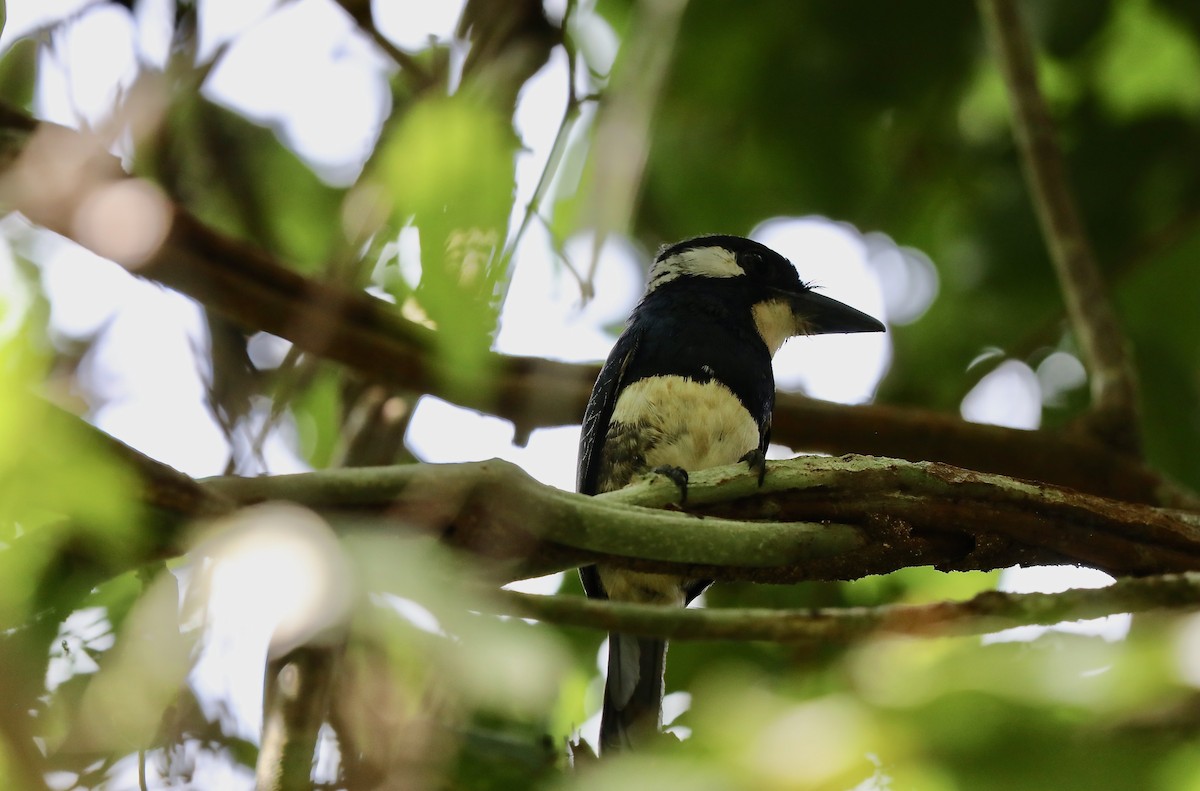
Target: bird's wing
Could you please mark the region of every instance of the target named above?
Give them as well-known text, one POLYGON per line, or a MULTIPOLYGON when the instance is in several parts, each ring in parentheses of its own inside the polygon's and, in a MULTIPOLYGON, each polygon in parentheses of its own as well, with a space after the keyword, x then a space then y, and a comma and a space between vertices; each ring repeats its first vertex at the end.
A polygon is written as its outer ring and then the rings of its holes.
MULTIPOLYGON (((591 394, 582 425, 578 467, 577 486, 579 493, 597 494, 601 452, 616 401, 625 384, 625 378, 630 362, 637 350, 640 333, 627 330, 618 340, 601 371, 591 394)), ((596 566, 585 566, 580 569, 580 577, 586 593, 590 598, 607 599, 596 566)))
POLYGON ((769 404, 764 416, 760 420, 760 437, 759 450, 765 457, 770 441, 771 435, 774 404, 774 392, 771 390, 769 404))
POLYGON ((577 483, 578 492, 585 494, 597 494, 601 452, 618 396, 626 384, 626 375, 629 365, 639 346, 640 332, 627 330, 618 340, 601 371, 591 394, 585 413, 581 430, 577 483))

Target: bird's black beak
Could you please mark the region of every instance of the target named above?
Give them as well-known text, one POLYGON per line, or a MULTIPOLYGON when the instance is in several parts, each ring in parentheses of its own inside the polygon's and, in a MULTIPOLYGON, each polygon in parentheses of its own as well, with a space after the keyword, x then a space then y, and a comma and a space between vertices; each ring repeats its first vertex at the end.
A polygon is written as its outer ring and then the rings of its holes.
POLYGON ((873 317, 845 304, 810 290, 799 292, 788 292, 788 301, 794 315, 809 334, 877 332, 885 331, 885 325, 873 317))

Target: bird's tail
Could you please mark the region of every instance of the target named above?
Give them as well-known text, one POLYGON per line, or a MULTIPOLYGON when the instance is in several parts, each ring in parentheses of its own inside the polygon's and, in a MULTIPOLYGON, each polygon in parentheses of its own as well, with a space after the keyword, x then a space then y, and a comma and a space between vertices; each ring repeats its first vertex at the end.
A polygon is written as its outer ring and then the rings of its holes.
POLYGON ((602 753, 630 747, 656 733, 661 725, 661 713, 664 683, 666 640, 610 633, 609 640, 608 669, 601 720, 600 743, 602 753))

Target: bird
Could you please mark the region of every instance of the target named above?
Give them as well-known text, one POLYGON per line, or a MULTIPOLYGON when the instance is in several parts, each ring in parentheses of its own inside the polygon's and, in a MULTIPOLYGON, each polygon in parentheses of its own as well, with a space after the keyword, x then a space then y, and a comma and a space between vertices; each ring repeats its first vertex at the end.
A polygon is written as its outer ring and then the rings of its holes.
MULTIPOLYGON (((814 291, 788 259, 759 242, 733 235, 709 235, 687 239, 660 249, 649 270, 646 288, 599 373, 588 402, 582 423, 577 474, 577 491, 591 495, 619 489, 655 471, 675 481, 685 502, 688 472, 744 461, 764 479, 775 397, 772 357, 790 336, 884 331, 884 325, 872 316, 814 291)), ((600 754, 622 750, 646 742, 660 731, 667 641, 611 632, 600 731, 600 754)), ((712 581, 620 569, 600 564, 582 567, 579 574, 588 598, 688 606, 712 581)))

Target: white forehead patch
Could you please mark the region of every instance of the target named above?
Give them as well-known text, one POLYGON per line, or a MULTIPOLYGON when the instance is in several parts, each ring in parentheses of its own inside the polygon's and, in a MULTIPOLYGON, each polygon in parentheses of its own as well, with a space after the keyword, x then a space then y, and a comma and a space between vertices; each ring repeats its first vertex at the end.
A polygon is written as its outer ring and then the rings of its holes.
POLYGON ((710 246, 687 249, 661 260, 657 260, 652 266, 650 271, 647 291, 651 291, 664 284, 683 276, 693 276, 715 278, 729 278, 742 276, 746 273, 737 262, 735 253, 722 247, 710 246))

